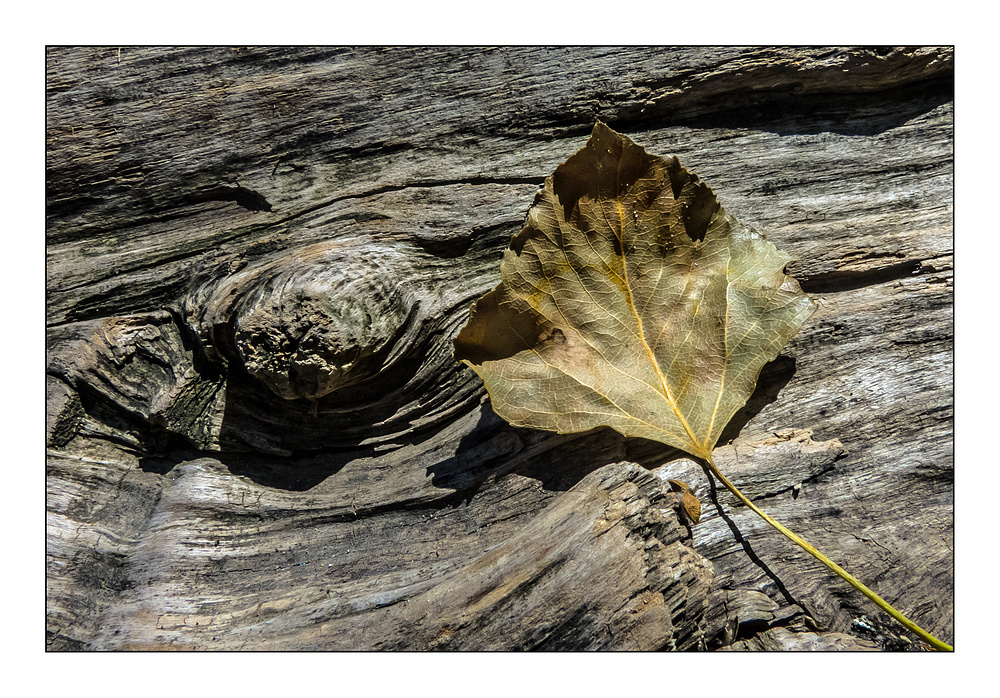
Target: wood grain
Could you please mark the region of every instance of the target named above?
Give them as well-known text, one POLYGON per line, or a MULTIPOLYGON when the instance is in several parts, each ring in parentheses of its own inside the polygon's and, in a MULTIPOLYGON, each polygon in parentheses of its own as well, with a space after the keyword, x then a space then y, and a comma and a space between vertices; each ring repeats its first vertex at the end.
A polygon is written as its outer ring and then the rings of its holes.
POLYGON ((569 437, 509 427, 493 414, 477 376, 453 361, 451 343, 473 300, 497 284, 501 255, 545 176, 579 148, 598 117, 654 154, 673 155, 712 187, 726 209, 796 258, 788 267, 821 308, 759 380, 757 393, 725 432, 715 461, 755 501, 932 633, 953 643, 952 290, 953 56, 947 48, 155 48, 51 48, 47 52, 47 641, 49 649, 896 649, 915 646, 859 596, 708 481, 696 464, 661 446, 601 430, 569 437), (685 480, 702 502, 702 522, 688 529, 667 479, 685 480))

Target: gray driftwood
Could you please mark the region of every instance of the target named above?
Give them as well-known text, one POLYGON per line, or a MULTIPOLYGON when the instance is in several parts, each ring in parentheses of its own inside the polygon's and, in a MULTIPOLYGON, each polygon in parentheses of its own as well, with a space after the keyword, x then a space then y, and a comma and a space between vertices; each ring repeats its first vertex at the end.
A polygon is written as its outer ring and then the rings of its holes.
POLYGON ((697 464, 668 449, 605 431, 565 436, 511 428, 493 414, 477 376, 451 359, 451 339, 465 321, 471 301, 497 284, 500 257, 544 177, 583 144, 598 117, 656 154, 673 154, 714 189, 725 208, 798 259, 788 267, 821 308, 759 380, 758 391, 724 436, 716 461, 750 496, 928 630, 952 641, 952 50, 945 48, 311 49, 310 48, 49 48, 47 55, 47 636, 50 649, 855 649, 917 646, 860 596, 709 482, 697 464), (704 504, 701 524, 684 520, 666 478, 686 479, 704 504))

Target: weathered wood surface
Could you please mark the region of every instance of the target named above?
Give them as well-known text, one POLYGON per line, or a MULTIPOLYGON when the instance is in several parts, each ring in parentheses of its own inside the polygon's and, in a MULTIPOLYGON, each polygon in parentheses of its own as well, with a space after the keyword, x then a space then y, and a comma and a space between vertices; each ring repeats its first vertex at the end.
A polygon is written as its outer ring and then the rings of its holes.
POLYGON ((952 641, 952 54, 950 49, 552 49, 51 48, 47 58, 47 630, 50 649, 598 649, 852 649, 907 646, 868 602, 709 482, 696 464, 662 447, 605 431, 564 436, 511 428, 493 415, 477 377, 451 359, 451 343, 473 300, 498 282, 499 259, 544 177, 583 144, 596 117, 657 154, 674 154, 713 188, 726 208, 798 259, 788 267, 821 308, 760 379, 756 396, 730 427, 715 460, 750 496, 928 630, 952 641), (665 479, 690 481, 705 507, 701 524, 689 527, 665 479))

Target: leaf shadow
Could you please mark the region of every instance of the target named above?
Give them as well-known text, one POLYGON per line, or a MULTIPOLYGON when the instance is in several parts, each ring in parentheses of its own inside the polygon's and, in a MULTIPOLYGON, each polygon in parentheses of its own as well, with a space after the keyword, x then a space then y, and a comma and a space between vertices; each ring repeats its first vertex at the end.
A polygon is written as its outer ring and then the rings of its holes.
POLYGON ((435 487, 455 490, 455 497, 467 501, 489 480, 513 473, 538 480, 544 489, 552 491, 567 491, 593 470, 625 458, 624 437, 610 429, 601 428, 580 434, 557 434, 552 432, 512 426, 498 416, 488 401, 479 406, 479 417, 474 427, 462 436, 453 456, 427 465, 427 471, 435 487))
POLYGON ((709 497, 715 507, 718 514, 726 523, 732 532, 734 539, 743 549, 749 559, 771 580, 778 592, 788 604, 806 608, 797 601, 791 594, 780 578, 755 552, 749 540, 745 538, 739 528, 718 500, 718 489, 715 478, 707 465, 699 461, 709 483, 710 490, 709 497))
POLYGON ((793 356, 780 355, 773 361, 764 366, 758 378, 755 390, 744 407, 739 410, 728 423, 721 435, 718 444, 728 443, 734 440, 746 425, 768 405, 775 402, 779 394, 793 377, 796 371, 796 362, 793 356))

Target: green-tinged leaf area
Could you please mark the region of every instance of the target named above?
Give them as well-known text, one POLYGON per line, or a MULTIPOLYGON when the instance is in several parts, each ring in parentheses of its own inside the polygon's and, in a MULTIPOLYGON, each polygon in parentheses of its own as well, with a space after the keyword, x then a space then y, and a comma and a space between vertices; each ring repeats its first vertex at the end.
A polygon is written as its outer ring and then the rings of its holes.
POLYGON ((673 159, 654 156, 598 121, 585 147, 557 168, 536 197, 522 231, 513 237, 501 264, 501 284, 474 303, 469 321, 455 339, 455 357, 470 366, 483 378, 495 411, 511 424, 566 433, 608 426, 626 435, 656 440, 708 459, 726 424, 751 395, 762 366, 774 359, 816 307, 783 268, 791 258, 723 210, 711 189, 673 159))

